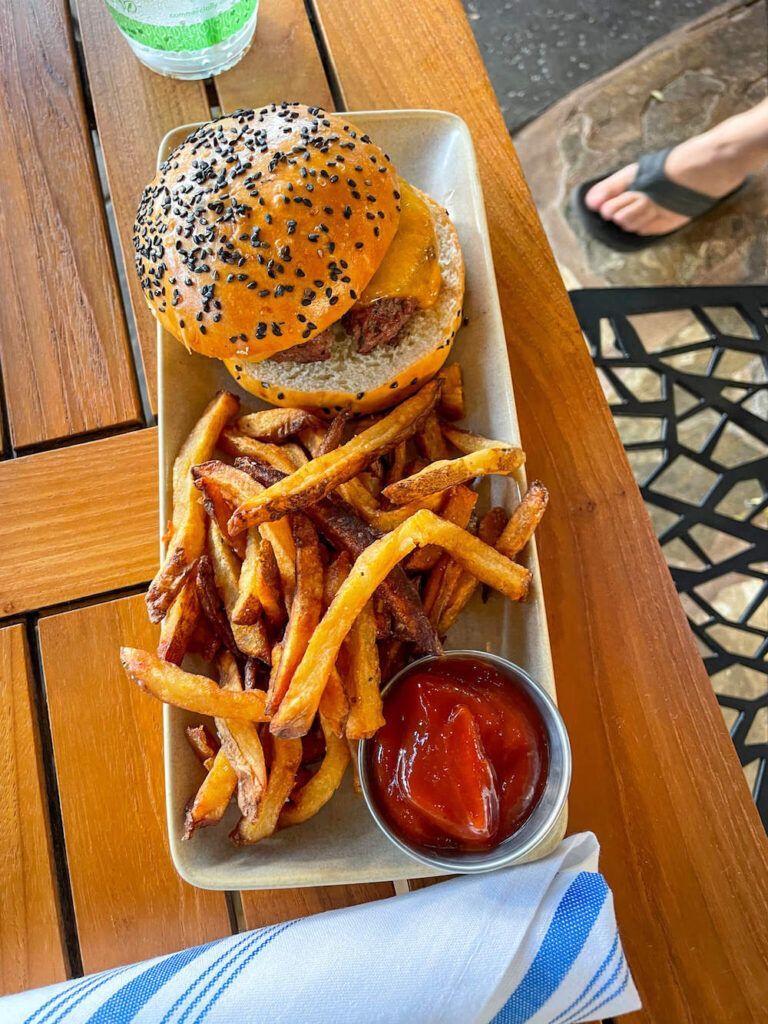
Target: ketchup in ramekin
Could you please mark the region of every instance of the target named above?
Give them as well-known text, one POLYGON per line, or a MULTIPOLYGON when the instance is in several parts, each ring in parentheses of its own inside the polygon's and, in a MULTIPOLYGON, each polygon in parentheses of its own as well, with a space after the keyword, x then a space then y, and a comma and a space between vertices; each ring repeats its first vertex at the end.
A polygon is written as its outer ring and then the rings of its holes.
POLYGON ((373 802, 391 830, 416 849, 478 851, 493 849, 522 826, 533 812, 545 788, 550 758, 546 727, 540 711, 525 690, 493 663, 475 657, 452 657, 411 666, 394 684, 385 698, 384 714, 386 722, 371 742, 369 783, 373 802))

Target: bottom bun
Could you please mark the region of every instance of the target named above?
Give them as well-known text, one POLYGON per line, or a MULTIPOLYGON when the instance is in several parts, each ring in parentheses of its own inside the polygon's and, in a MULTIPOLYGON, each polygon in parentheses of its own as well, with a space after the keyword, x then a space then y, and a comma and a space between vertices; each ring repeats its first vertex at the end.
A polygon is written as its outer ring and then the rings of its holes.
POLYGON ((347 410, 359 413, 372 413, 388 407, 410 395, 439 371, 448 356, 461 321, 464 290, 464 265, 456 231, 447 214, 434 200, 420 192, 433 214, 438 242, 442 282, 436 302, 429 309, 417 311, 402 329, 395 344, 382 346, 367 354, 357 353, 353 339, 338 323, 329 360, 306 364, 273 361, 247 362, 237 358, 224 361, 228 370, 243 388, 273 405, 316 408, 327 414, 347 410))

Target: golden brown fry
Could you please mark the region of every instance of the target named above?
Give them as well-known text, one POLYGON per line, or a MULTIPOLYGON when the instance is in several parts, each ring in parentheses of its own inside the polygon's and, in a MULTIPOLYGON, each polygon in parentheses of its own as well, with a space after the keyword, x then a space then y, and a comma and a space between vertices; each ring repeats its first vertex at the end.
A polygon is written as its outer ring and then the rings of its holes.
POLYGON ((350 757, 349 748, 346 740, 336 736, 325 721, 321 720, 326 746, 325 755, 317 771, 299 791, 293 795, 291 803, 283 809, 278 821, 278 828, 291 826, 304 822, 316 814, 328 801, 340 785, 350 757))
POLYGON ((350 419, 350 415, 347 411, 337 414, 327 427, 316 449, 311 449, 314 457, 319 457, 339 447, 342 443, 347 423, 350 419))
POLYGON ((310 460, 304 450, 299 444, 293 443, 287 443, 282 446, 282 451, 289 457, 294 469, 306 464, 310 460))
POLYGON ((379 512, 379 502, 358 476, 340 485, 335 492, 367 521, 371 521, 379 512))
MULTIPOLYGON (((447 493, 439 513, 441 517, 466 529, 478 498, 477 492, 462 484, 450 489, 447 493)), ((440 557, 441 552, 438 547, 430 545, 419 549, 412 554, 407 563, 407 570, 417 572, 424 572, 434 567, 440 557)))
POLYGON ((203 505, 208 516, 216 522, 226 541, 240 559, 244 558, 246 546, 246 537, 242 534, 234 538, 230 538, 226 531, 228 521, 234 509, 233 503, 227 501, 219 488, 205 479, 196 480, 196 487, 201 490, 203 497, 203 505))
POLYGON ((350 757, 352 772, 352 782, 355 795, 359 798, 362 794, 362 790, 359 773, 358 758, 358 740, 347 739, 350 757))
POLYGON ((341 484, 355 476, 380 455, 386 453, 417 430, 436 403, 440 390, 439 382, 432 381, 367 430, 353 438, 344 446, 309 462, 284 479, 267 488, 263 493, 247 500, 234 513, 229 524, 229 532, 234 536, 249 526, 280 518, 284 515, 316 502, 341 484))
POLYGON ((434 462, 414 476, 403 479, 396 484, 388 485, 382 495, 395 504, 402 505, 416 501, 448 487, 456 485, 479 476, 498 474, 507 475, 517 470, 524 463, 524 454, 520 448, 493 448, 479 451, 453 459, 434 462))
POLYGON ((293 788, 297 771, 301 763, 302 753, 302 740, 282 740, 273 738, 273 755, 266 787, 255 819, 249 822, 244 816, 230 837, 239 845, 250 845, 270 836, 276 830, 279 816, 293 788))
POLYGON ((542 518, 547 507, 549 496, 547 488, 539 481, 535 480, 531 484, 519 504, 514 510, 503 532, 497 542, 496 547, 503 554, 512 559, 516 558, 531 538, 542 518))
POLYGON ((445 499, 444 493, 439 491, 394 509, 388 509, 380 510, 373 515, 367 518, 367 522, 375 528, 383 532, 391 531, 411 517, 416 512, 422 509, 433 511, 437 510, 445 499))
POLYGON ((403 476, 407 459, 407 443, 405 440, 395 447, 391 453, 389 467, 386 474, 386 484, 398 482, 403 476))
POLYGON ((201 615, 188 643, 188 652, 197 654, 206 661, 211 662, 220 648, 220 642, 217 636, 213 631, 205 615, 201 615))
POLYGON ((310 727, 330 672, 347 632, 383 578, 415 547, 431 543, 438 543, 465 569, 514 600, 520 600, 526 596, 530 582, 530 572, 509 560, 466 531, 426 510, 420 510, 402 525, 372 544, 360 555, 312 637, 270 728, 274 735, 291 738, 304 735, 310 727))
POLYGON ((349 656, 349 668, 348 679, 350 691, 350 709, 345 728, 348 739, 363 739, 372 737, 384 723, 383 706, 380 690, 381 678, 378 651, 376 643, 376 625, 372 605, 369 600, 354 621, 350 630, 347 648, 349 656))
POLYGON ((426 420, 420 431, 416 434, 414 438, 418 451, 430 462, 448 459, 449 455, 448 447, 443 436, 437 416, 433 411, 426 420))
POLYGON ((458 420, 463 418, 465 414, 465 409, 463 383, 461 367, 458 363, 454 363, 442 369, 440 376, 443 381, 443 388, 439 404, 439 411, 441 415, 450 420, 458 420))
POLYGON ((182 662, 199 619, 200 609, 197 593, 195 576, 192 572, 186 579, 161 623, 160 636, 157 653, 160 658, 178 665, 182 662))
POLYGON ((280 582, 280 586, 286 610, 290 612, 296 585, 295 568, 296 553, 291 524, 290 517, 285 517, 272 523, 262 525, 259 529, 264 539, 269 543, 277 565, 280 582))
POLYGON ((200 724, 196 726, 187 726, 185 729, 185 734, 192 749, 200 762, 204 764, 209 761, 212 761, 216 754, 219 747, 218 742, 205 724, 200 724))
POLYGON ((222 596, 218 590, 211 560, 208 555, 203 555, 197 560, 196 577, 196 587, 201 609, 206 619, 219 640, 230 652, 234 653, 238 650, 233 634, 231 625, 222 603, 222 596))
POLYGON ((451 593, 461 577, 463 571, 460 565, 447 554, 443 554, 428 578, 423 597, 424 608, 432 625, 437 627, 449 599, 451 593))
POLYGON ((346 551, 341 551, 334 558, 328 567, 325 576, 323 596, 325 608, 329 607, 336 595, 339 588, 349 574, 353 563, 351 555, 346 551))
POLYGON ((323 422, 320 418, 310 411, 298 408, 273 408, 241 416, 237 422, 237 427, 242 433, 262 441, 280 441, 297 434, 302 430, 309 427, 323 427, 323 422))
POLYGON ((509 517, 505 509, 500 506, 494 506, 485 513, 480 520, 478 528, 478 535, 483 541, 491 546, 495 546, 505 527, 509 517))
MULTIPOLYGON (((262 537, 259 542, 259 556, 254 583, 255 592, 258 597, 266 617, 272 626, 279 627, 286 621, 286 612, 281 594, 281 578, 278 564, 273 547, 267 539, 262 537)), ((291 581, 295 574, 291 573, 291 581)))
POLYGON ((345 686, 337 667, 335 665, 331 670, 327 683, 320 700, 319 711, 326 721, 328 725, 337 736, 343 736, 347 719, 349 714, 349 701, 345 686))
POLYGON ((283 472, 290 473, 295 467, 292 454, 284 450, 289 446, 281 446, 257 440, 239 432, 233 428, 228 427, 222 432, 219 442, 219 447, 228 454, 235 457, 242 456, 260 458, 283 472))
POLYGON ((267 703, 271 713, 278 707, 289 686, 294 672, 319 621, 322 611, 323 585, 323 569, 317 532, 312 523, 302 513, 297 513, 292 517, 294 542, 296 547, 296 589, 283 641, 282 652, 278 668, 270 680, 267 703))
POLYGON ((248 474, 237 468, 219 460, 213 459, 194 466, 192 472, 196 487, 207 495, 216 493, 219 499, 227 503, 236 505, 247 497, 255 496, 262 492, 264 488, 248 474))
POLYGON ((510 443, 488 438, 448 423, 442 422, 441 427, 444 437, 457 449, 463 454, 470 454, 487 449, 508 449, 516 447, 510 443))
POLYGON ((173 471, 173 533, 159 570, 149 587, 146 600, 150 621, 159 622, 172 602, 190 568, 202 552, 205 544, 205 511, 200 503, 190 472, 192 466, 211 457, 222 429, 239 410, 239 398, 227 392, 219 392, 209 404, 185 441, 175 461, 173 471))
POLYGON ((196 829, 218 823, 225 813, 237 786, 237 776, 222 749, 215 756, 207 775, 194 798, 190 802, 186 810, 183 838, 189 840, 196 829))
POLYGON ((258 722, 270 720, 265 711, 266 696, 262 691, 224 692, 212 679, 186 672, 148 652, 123 646, 120 651, 121 663, 129 678, 143 690, 165 703, 171 704, 199 714, 258 722))
MULTIPOLYGON (((260 618, 263 609, 259 594, 257 583, 261 565, 261 546, 264 542, 257 528, 250 528, 247 533, 247 541, 244 560, 241 567, 238 585, 238 595, 237 600, 232 610, 232 623, 239 625, 249 625, 254 623, 260 618)), ((275 575, 278 569, 275 562, 275 575)))
MULTIPOLYGON (((256 725, 251 722, 217 717, 215 723, 221 747, 237 777, 237 795, 238 805, 244 818, 251 821, 256 819, 262 794, 266 786, 267 774, 263 749, 256 725)), ((243 693, 243 686, 238 667, 233 656, 225 650, 219 657, 219 674, 221 690, 235 693, 243 693)))
MULTIPOLYGON (((436 627, 440 636, 444 636, 455 623, 464 608, 471 598, 478 584, 477 578, 471 573, 464 570, 447 593, 436 627)), ((494 547, 503 531, 508 519, 505 509, 496 506, 489 509, 481 519, 478 528, 478 536, 485 543, 494 547)))
POLYGON ((238 599, 238 585, 240 569, 235 556, 224 540, 220 531, 215 523, 211 523, 209 533, 209 551, 217 590, 220 594, 230 622, 235 644, 241 652, 269 663, 271 648, 263 621, 259 620, 250 625, 239 625, 232 623, 232 613, 238 599))

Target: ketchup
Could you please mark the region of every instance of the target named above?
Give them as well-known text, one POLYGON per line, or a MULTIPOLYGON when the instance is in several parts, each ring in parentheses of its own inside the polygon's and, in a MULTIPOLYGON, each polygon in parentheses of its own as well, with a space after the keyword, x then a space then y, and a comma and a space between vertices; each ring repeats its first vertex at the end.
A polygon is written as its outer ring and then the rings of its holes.
POLYGON ((480 850, 493 848, 518 829, 531 814, 544 790, 549 760, 546 727, 532 699, 514 680, 487 662, 469 657, 456 657, 418 667, 406 673, 385 698, 385 724, 372 740, 370 777, 373 799, 392 829, 410 845, 435 850, 480 850))

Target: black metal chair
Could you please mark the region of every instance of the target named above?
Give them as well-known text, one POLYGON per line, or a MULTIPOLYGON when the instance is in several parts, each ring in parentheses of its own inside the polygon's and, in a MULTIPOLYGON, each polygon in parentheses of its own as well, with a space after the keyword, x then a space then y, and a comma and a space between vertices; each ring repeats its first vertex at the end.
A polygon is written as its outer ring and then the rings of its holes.
POLYGON ((571 292, 571 298, 630 460, 722 708, 743 767, 752 766, 753 794, 765 826, 768 822, 768 286, 692 288, 590 289, 571 292))

